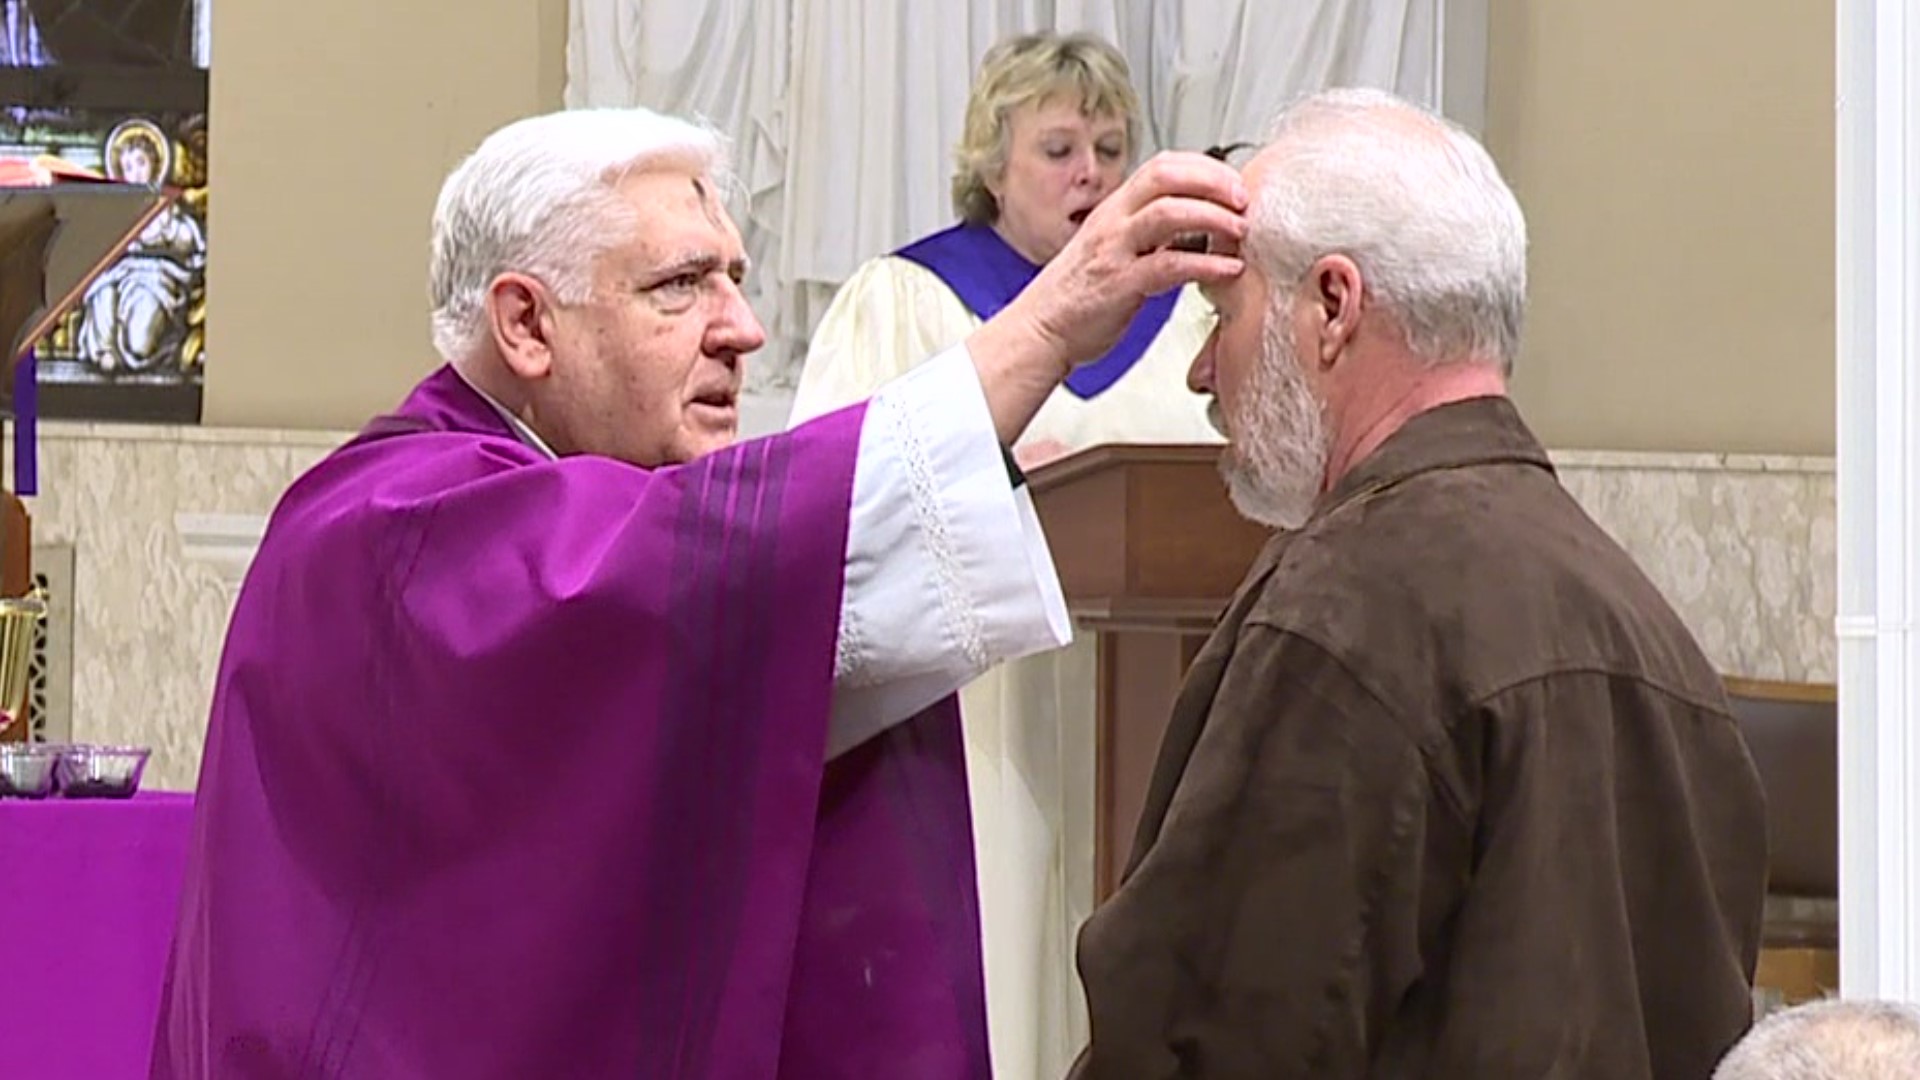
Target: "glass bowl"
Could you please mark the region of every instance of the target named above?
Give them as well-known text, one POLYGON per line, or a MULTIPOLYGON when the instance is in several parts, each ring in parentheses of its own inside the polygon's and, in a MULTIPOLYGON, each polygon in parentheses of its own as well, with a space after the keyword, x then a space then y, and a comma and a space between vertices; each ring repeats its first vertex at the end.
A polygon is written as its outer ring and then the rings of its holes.
POLYGON ((6 743, 0 745, 0 797, 11 797, 37 799, 44 798, 52 792, 55 781, 58 748, 44 744, 6 743))
POLYGON ((130 798, 137 789, 151 750, 141 747, 74 745, 60 748, 56 773, 60 795, 69 798, 130 798))

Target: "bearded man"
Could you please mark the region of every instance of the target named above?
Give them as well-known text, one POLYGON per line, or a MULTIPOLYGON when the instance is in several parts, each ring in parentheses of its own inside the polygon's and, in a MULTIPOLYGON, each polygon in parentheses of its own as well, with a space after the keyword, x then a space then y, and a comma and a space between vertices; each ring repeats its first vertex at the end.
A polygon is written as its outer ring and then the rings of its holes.
POLYGON ((1122 886, 1082 930, 1078 955, 1091 1011, 1091 1043, 1077 1076, 1705 1078, 1748 1025, 1767 869, 1763 794, 1715 671, 1658 591, 1560 486, 1548 457, 1505 395, 1525 301, 1525 224, 1519 205, 1482 146, 1448 122, 1382 93, 1336 90, 1289 108, 1245 176, 1251 202, 1243 275, 1205 288, 1220 323, 1189 375, 1230 439, 1222 471, 1242 513, 1283 529, 1257 561, 1192 670, 1174 708, 1122 886))

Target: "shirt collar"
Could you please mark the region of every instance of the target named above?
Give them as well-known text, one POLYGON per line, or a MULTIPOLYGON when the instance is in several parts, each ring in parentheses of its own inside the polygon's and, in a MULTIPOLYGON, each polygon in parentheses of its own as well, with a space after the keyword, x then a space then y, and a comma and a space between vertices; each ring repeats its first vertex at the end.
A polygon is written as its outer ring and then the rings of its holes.
POLYGON ((518 440, 541 453, 545 457, 556 460, 558 456, 544 440, 524 421, 472 381, 457 366, 452 369, 466 386, 482 399, 502 420, 518 440))
POLYGON ((1365 494, 1383 489, 1425 472, 1495 463, 1532 464, 1553 473, 1550 459, 1507 396, 1470 398, 1434 408, 1410 418, 1369 456, 1358 463, 1320 501, 1313 516, 1320 517, 1365 494))

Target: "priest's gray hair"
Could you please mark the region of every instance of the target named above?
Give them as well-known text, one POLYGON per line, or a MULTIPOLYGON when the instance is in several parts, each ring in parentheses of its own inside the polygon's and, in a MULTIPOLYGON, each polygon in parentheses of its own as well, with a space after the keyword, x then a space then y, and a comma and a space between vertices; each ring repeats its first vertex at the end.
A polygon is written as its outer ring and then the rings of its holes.
POLYGON ((1470 133, 1428 110, 1377 89, 1340 89, 1311 94, 1280 112, 1266 140, 1277 156, 1253 209, 1248 254, 1257 261, 1276 292, 1299 281, 1319 257, 1343 254, 1358 264, 1366 291, 1402 325, 1410 350, 1433 363, 1473 360, 1497 363, 1509 373, 1518 352, 1526 299, 1526 223, 1519 205, 1488 153, 1470 133))
POLYGON ((1908 1004, 1834 999, 1804 1004, 1766 1017, 1724 1058, 1713 1075, 1713 1080, 1887 1080, 1920 1077, 1920 1009, 1908 1004))
POLYGON ((563 304, 587 300, 595 261, 625 231, 630 210, 614 193, 620 180, 634 171, 667 164, 692 167, 708 174, 723 192, 728 188, 725 141, 711 127, 639 108, 570 110, 519 120, 492 133, 445 179, 433 217, 429 276, 434 346, 445 361, 465 360, 477 351, 488 337, 486 298, 492 282, 503 272, 520 272, 541 280, 563 304))

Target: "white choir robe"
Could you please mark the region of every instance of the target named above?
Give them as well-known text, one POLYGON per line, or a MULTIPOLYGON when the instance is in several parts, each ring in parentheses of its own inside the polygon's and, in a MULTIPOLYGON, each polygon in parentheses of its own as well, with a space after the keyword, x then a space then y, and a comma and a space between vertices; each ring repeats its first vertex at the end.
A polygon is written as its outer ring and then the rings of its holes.
MULTIPOLYGON (((1085 636, 1069 647, 1003 663, 968 684, 961 693, 979 881, 989 1028, 995 1075, 1002 1080, 1054 1080, 1064 1074, 1087 1037, 1086 1009, 1073 959, 1074 935, 1093 905, 1094 647, 1085 636)), ((838 292, 813 336, 796 394, 792 422, 796 424, 870 395, 918 361, 961 342, 981 323, 933 272, 899 257, 886 256, 864 263, 838 292)), ((1058 441, 1072 452, 1105 443, 1217 443, 1221 439, 1206 418, 1206 400, 1185 388, 1186 371, 1213 328, 1211 308, 1189 287, 1147 352, 1108 390, 1087 401, 1061 387, 1048 400, 1016 446, 1058 441)))

